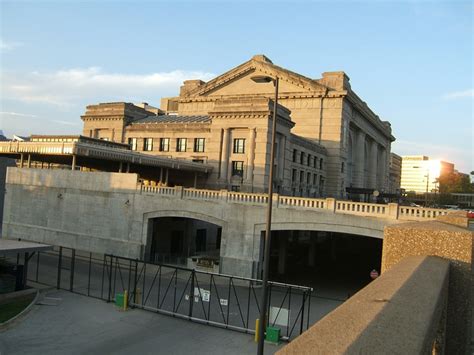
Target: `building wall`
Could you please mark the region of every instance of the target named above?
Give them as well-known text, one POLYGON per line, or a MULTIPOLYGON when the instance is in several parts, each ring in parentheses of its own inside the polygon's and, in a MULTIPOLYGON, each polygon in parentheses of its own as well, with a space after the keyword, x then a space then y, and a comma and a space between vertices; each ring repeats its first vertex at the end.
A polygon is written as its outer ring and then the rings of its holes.
MULTIPOLYGON (((282 160, 279 169, 277 187, 290 193, 306 196, 325 193, 329 196, 345 198, 345 187, 371 188, 385 191, 389 191, 389 174, 390 146, 393 139, 390 123, 381 121, 351 89, 348 76, 343 72, 325 72, 321 79, 310 79, 274 65, 266 56, 259 55, 206 83, 199 80, 186 80, 178 97, 161 99, 162 112, 181 115, 209 115, 213 117, 208 139, 209 153, 206 158, 217 167, 209 179, 209 187, 222 188, 238 187, 244 191, 265 191, 265 177, 268 173, 268 129, 263 127, 256 113, 259 109, 258 99, 273 99, 275 90, 272 83, 255 83, 251 78, 256 75, 268 75, 279 78, 279 104, 287 110, 294 125, 291 129, 292 134, 306 139, 325 148, 324 155, 324 174, 319 174, 318 180, 325 174, 320 184, 307 184, 308 186, 294 186, 291 180, 293 167, 287 164, 287 159, 282 160), (250 157, 255 159, 253 173, 241 179, 240 184, 229 179, 227 166, 223 169, 222 164, 231 162, 234 157, 225 156, 221 150, 225 132, 227 140, 236 134, 245 134, 248 129, 247 139, 255 139, 255 149, 245 157, 247 166, 251 166, 250 157)), ((139 107, 132 108, 128 103, 114 110, 112 104, 106 104, 99 110, 100 105, 89 106, 84 119, 84 134, 116 140, 121 136, 123 142, 134 134, 138 134, 139 146, 143 144, 140 140, 158 133, 144 130, 139 134, 139 130, 133 123, 134 118, 151 113, 139 107)), ((170 136, 171 131, 193 138, 194 133, 192 124, 182 127, 159 127, 170 136)), ((285 155, 292 155, 289 134, 282 132, 285 155)), ((188 151, 177 156, 193 160, 193 153, 188 151)), ((319 149, 311 154, 320 154, 319 149)))
POLYGON ((255 75, 270 75, 280 77, 279 103, 291 111, 291 120, 296 123, 292 132, 324 146, 327 151, 326 173, 327 177, 327 192, 329 196, 345 197, 345 187, 375 188, 384 191, 389 191, 389 170, 390 146, 393 139, 390 124, 382 121, 370 109, 351 89, 347 75, 343 72, 332 72, 324 73, 321 79, 311 80, 275 66, 265 56, 256 56, 249 61, 212 80, 208 83, 203 83, 179 96, 171 99, 179 114, 205 114, 214 108, 215 101, 220 99, 253 96, 274 97, 274 89, 272 84, 257 84, 250 79, 255 75), (353 144, 349 144, 351 135, 353 144))

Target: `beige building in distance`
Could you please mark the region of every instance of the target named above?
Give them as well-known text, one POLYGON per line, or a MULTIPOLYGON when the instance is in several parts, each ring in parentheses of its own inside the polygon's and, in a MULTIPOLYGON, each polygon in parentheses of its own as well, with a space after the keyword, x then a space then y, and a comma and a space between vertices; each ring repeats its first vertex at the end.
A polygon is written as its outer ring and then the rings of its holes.
POLYGON ((401 186, 406 192, 427 193, 436 192, 439 186, 438 185, 437 180, 440 176, 454 172, 454 164, 439 160, 430 160, 428 156, 418 155, 416 156, 403 156, 402 159, 401 182, 401 186))
POLYGON ((208 163, 213 166, 212 172, 207 178, 205 186, 209 188, 256 192, 265 192, 269 170, 271 127, 274 91, 273 83, 263 84, 254 82, 251 77, 258 75, 278 77, 280 82, 277 130, 275 188, 278 193, 301 196, 330 196, 344 198, 348 187, 389 191, 389 175, 390 145, 394 140, 389 123, 381 120, 351 89, 348 76, 343 72, 324 72, 321 79, 312 79, 274 65, 264 54, 257 56, 206 83, 200 80, 187 80, 181 88, 179 96, 161 99, 160 110, 145 104, 111 103, 88 106, 86 113, 82 117, 84 124, 83 134, 89 137, 100 138, 130 144, 133 150, 208 163))

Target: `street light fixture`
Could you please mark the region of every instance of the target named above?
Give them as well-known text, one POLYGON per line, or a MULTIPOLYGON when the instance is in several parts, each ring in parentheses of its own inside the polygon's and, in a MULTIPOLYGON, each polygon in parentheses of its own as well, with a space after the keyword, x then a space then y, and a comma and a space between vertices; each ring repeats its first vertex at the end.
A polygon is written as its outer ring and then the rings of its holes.
POLYGON ((264 248, 263 279, 260 314, 260 320, 258 330, 259 337, 258 340, 258 355, 263 355, 264 345, 264 339, 266 324, 266 314, 268 294, 269 263, 270 255, 271 229, 272 207, 273 185, 273 176, 274 164, 275 148, 277 111, 278 99, 279 79, 278 77, 274 78, 269 76, 260 75, 258 76, 252 76, 250 79, 256 83, 268 83, 273 82, 275 89, 272 129, 271 144, 270 167, 268 181, 268 198, 265 237, 264 248))

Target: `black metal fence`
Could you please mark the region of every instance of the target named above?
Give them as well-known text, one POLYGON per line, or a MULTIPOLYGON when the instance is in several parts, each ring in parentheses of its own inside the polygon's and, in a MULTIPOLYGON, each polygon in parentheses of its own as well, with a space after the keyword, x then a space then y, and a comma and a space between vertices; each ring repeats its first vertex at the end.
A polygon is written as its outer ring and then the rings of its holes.
MULTIPOLYGON (((255 333, 255 321, 259 317, 262 286, 261 280, 199 271, 171 265, 157 264, 111 255, 101 255, 57 246, 53 251, 37 253, 30 261, 28 272, 28 280, 102 300, 112 302, 117 294, 128 290, 130 306, 186 319, 210 325, 218 326, 249 333, 255 333)), ((267 325, 280 328, 282 339, 287 340, 300 334, 309 327, 312 288, 274 282, 269 283, 268 313, 267 325)))

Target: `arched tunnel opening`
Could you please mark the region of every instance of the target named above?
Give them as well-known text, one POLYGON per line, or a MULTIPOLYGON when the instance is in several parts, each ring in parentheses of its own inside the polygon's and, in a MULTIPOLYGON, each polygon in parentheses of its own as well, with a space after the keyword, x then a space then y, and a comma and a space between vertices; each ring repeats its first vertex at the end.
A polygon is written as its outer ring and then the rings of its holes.
POLYGON ((145 259, 150 262, 181 266, 192 268, 199 266, 204 266, 212 271, 218 272, 222 232, 222 228, 215 224, 197 219, 181 217, 157 217, 149 220, 149 227, 150 231, 147 244, 145 259))
POLYGON ((272 231, 270 267, 270 279, 274 281, 313 287, 317 296, 344 300, 368 284, 371 280, 370 273, 374 269, 380 272, 382 245, 381 239, 341 233, 291 230, 272 231))

